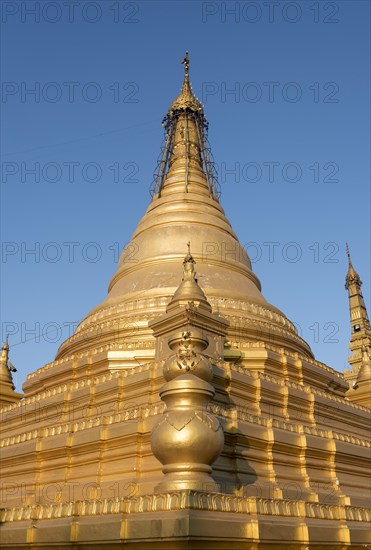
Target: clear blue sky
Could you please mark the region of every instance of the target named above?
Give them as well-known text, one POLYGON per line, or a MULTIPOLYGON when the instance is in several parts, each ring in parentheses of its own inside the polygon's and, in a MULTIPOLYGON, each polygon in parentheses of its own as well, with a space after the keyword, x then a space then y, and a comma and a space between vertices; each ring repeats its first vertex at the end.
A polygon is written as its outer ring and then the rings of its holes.
POLYGON ((27 374, 50 361, 75 324, 105 297, 110 278, 116 269, 117 253, 128 242, 150 199, 149 190, 163 135, 161 120, 180 88, 183 70, 180 62, 186 49, 191 52, 191 78, 195 94, 203 100, 210 125, 209 139, 220 173, 223 206, 241 242, 250 253, 266 298, 296 323, 318 359, 341 371, 347 363, 349 334, 348 303, 343 281, 346 273, 345 240, 350 243, 354 264, 364 281, 364 294, 367 304, 370 293, 370 102, 370 3, 366 1, 230 2, 123 2, 76 2, 38 2, 2 2, 2 205, 1 316, 2 340, 10 332, 11 360, 18 369, 15 379, 19 390, 27 374))

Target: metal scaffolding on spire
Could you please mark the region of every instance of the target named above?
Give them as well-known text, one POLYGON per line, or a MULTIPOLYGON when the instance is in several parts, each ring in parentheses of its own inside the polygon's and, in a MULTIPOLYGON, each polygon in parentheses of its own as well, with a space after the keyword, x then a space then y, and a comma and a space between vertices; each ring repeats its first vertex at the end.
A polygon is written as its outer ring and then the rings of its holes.
POLYGON ((217 173, 208 142, 207 138, 208 132, 208 122, 204 114, 203 105, 194 95, 189 81, 189 51, 186 55, 181 62, 184 66, 184 79, 182 88, 178 97, 174 100, 162 122, 165 131, 165 135, 164 139, 150 191, 152 196, 160 196, 164 182, 169 170, 172 156, 174 149, 174 140, 177 125, 181 119, 184 124, 184 142, 186 149, 185 162, 185 191, 188 192, 188 183, 190 171, 190 142, 188 128, 191 121, 196 129, 201 165, 209 184, 210 194, 217 201, 221 194, 220 187, 217 178, 217 173))

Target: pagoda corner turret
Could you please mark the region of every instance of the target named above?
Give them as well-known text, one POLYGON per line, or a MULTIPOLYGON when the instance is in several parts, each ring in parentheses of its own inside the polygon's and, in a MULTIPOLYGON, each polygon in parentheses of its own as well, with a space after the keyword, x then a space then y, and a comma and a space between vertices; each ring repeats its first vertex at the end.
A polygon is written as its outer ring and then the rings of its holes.
POLYGON ((362 292, 362 282, 359 275, 353 266, 351 258, 348 244, 346 244, 346 249, 348 260, 348 269, 346 277, 345 287, 348 292, 351 334, 349 346, 351 353, 349 360, 351 368, 345 370, 345 378, 348 382, 350 387, 347 396, 351 401, 371 408, 371 369, 370 365, 371 349, 371 330, 370 323, 362 292))
POLYGON ((9 347, 8 338, 7 336, 6 341, 2 347, 0 361, 0 406, 3 406, 19 402, 22 398, 23 394, 16 392, 14 383, 12 373, 17 371, 12 364, 9 359, 9 347))

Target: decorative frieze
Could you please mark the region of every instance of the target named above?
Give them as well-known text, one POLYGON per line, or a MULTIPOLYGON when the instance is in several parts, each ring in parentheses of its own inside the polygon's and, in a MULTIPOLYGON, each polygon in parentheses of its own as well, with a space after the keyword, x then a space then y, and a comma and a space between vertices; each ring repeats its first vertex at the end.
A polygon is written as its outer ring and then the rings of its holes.
POLYGON ((88 500, 45 505, 36 505, 10 508, 0 511, 0 522, 12 522, 23 521, 32 519, 36 520, 80 516, 92 516, 110 514, 137 514, 149 512, 160 512, 186 510, 201 510, 205 511, 244 514, 256 516, 277 516, 310 519, 314 518, 337 521, 342 520, 356 522, 371 522, 371 514, 368 508, 349 506, 343 506, 313 502, 296 501, 251 497, 239 497, 227 494, 189 490, 171 491, 156 494, 133 497, 124 497, 112 499, 88 500))

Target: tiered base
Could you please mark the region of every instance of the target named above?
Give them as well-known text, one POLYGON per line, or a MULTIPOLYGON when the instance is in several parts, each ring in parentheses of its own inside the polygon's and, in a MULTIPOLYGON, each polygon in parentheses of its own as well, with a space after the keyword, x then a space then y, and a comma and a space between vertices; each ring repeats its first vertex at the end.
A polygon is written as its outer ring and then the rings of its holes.
POLYGON ((157 549, 264 550, 281 549, 303 550, 307 549, 364 550, 370 546, 370 510, 350 506, 326 505, 311 502, 238 497, 221 493, 212 493, 193 491, 176 491, 154 495, 147 495, 134 498, 109 499, 71 502, 59 505, 35 506, 10 509, 2 513, 3 526, 1 539, 3 548, 32 549, 60 548, 109 549, 122 546, 128 549, 148 550, 157 549))

